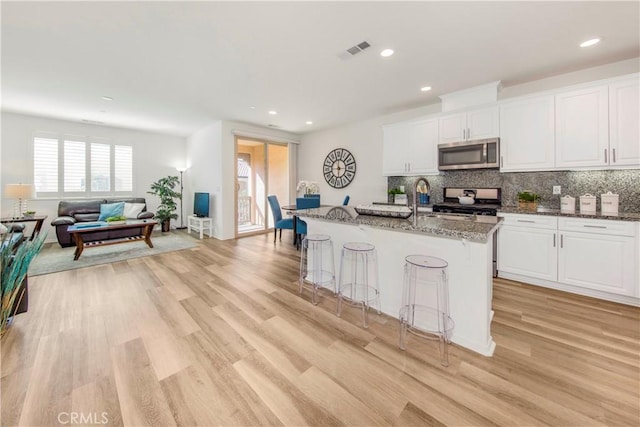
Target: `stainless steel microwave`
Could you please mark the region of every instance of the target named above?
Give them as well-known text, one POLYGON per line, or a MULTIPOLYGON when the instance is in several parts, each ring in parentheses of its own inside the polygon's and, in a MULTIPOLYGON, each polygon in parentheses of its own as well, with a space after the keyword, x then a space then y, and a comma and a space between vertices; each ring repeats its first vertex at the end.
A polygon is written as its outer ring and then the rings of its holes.
POLYGON ((499 137, 479 140, 442 144, 438 144, 438 170, 444 170, 478 169, 485 168, 499 168, 499 137))

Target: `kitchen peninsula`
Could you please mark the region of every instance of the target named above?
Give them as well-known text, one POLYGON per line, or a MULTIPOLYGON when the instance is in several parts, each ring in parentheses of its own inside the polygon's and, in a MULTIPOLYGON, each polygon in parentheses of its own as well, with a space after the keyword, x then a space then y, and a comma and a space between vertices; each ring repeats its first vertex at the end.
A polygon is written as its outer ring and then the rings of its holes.
POLYGON ((456 325, 451 338, 452 342, 486 356, 492 356, 495 347, 490 328, 492 313, 492 264, 493 236, 500 224, 501 218, 480 216, 464 217, 442 214, 419 214, 415 227, 411 218, 407 219, 359 215, 354 208, 339 206, 305 210, 296 213, 307 222, 309 234, 328 234, 333 240, 336 264, 338 269, 342 245, 347 242, 356 241, 369 242, 377 247, 381 312, 398 319, 402 296, 403 269, 406 255, 421 254, 439 257, 448 262, 450 313, 456 325))

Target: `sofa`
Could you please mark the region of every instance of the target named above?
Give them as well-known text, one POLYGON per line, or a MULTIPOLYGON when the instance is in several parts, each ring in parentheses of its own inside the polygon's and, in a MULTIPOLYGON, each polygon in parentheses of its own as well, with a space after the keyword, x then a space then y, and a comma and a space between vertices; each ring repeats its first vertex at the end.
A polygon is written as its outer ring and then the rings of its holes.
MULTIPOLYGON (((145 198, 115 198, 113 199, 102 199, 75 201, 60 201, 58 207, 58 217, 53 220, 51 224, 55 227, 57 239, 61 247, 66 247, 75 246, 72 236, 67 231, 68 226, 83 222, 98 221, 100 214, 100 207, 102 204, 119 202, 132 203, 144 203, 145 205, 141 212, 137 215, 137 219, 150 219, 154 217, 154 213, 147 211, 145 198)), ((140 229, 127 229, 123 230, 112 230, 99 233, 93 233, 87 237, 86 241, 101 241, 135 236, 140 234, 140 229)))

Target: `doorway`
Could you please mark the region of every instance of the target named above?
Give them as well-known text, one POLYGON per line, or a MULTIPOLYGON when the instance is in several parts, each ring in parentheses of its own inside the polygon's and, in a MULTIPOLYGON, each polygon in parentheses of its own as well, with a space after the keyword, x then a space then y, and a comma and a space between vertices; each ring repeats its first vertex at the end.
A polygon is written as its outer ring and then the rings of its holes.
POLYGON ((236 137, 236 237, 266 232, 273 227, 274 220, 266 197, 272 194, 277 196, 282 206, 288 204, 289 200, 290 183, 289 164, 289 148, 287 144, 259 140, 241 137, 236 137))

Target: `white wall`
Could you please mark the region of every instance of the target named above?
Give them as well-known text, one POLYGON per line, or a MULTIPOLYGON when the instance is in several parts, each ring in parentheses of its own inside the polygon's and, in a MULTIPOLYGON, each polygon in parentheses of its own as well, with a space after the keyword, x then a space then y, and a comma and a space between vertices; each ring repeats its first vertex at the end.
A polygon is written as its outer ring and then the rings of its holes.
MULTIPOLYGON (((115 142, 133 146, 134 162, 134 184, 132 196, 147 198, 147 210, 154 212, 159 203, 157 197, 147 194, 150 184, 161 177, 169 175, 179 175, 175 168, 186 163, 186 143, 185 138, 125 129, 72 122, 10 113, 2 113, 1 151, 0 166, 3 184, 12 183, 33 183, 33 171, 31 157, 31 146, 34 132, 52 132, 61 134, 68 133, 97 137, 108 138, 115 142)), ((57 207, 59 199, 42 199, 28 200, 29 208, 49 217, 45 222, 44 230, 49 230, 48 241, 56 241, 55 232, 49 224, 57 215, 57 207)), ((13 200, 4 199, 4 186, 2 186, 2 201, 0 214, 7 216, 12 215, 13 200)), ((185 185, 185 193, 189 193, 188 185, 185 185)), ((179 224, 179 219, 171 224, 179 224)))
MULTIPOLYGON (((441 112, 441 105, 437 103, 420 108, 351 123, 338 127, 303 135, 298 150, 298 179, 317 181, 320 186, 322 204, 340 204, 348 193, 351 197, 350 205, 366 204, 376 201, 387 201, 387 178, 382 175, 382 125, 411 119, 441 112), (343 189, 333 189, 325 181, 322 172, 323 161, 331 150, 339 147, 345 148, 353 153, 357 164, 356 176, 351 184, 343 189)), ((581 83, 638 72, 639 68, 639 58, 628 60, 556 76, 533 82, 505 88, 501 91, 499 98, 502 99, 581 83)))
POLYGON ((188 195, 189 199, 185 199, 185 206, 189 206, 190 211, 185 209, 186 214, 191 212, 193 192, 199 191, 209 192, 212 200, 211 213, 214 225, 214 237, 220 239, 231 239, 235 237, 235 133, 240 133, 260 139, 287 140, 295 140, 297 136, 290 133, 268 128, 230 121, 221 121, 196 132, 187 139, 187 156, 190 167, 186 174, 192 190, 188 195))
POLYGON ((196 132, 187 138, 187 155, 189 168, 185 173, 185 179, 189 184, 191 191, 185 194, 185 215, 193 214, 193 192, 206 192, 210 194, 210 215, 213 219, 213 237, 224 239, 226 234, 221 220, 222 216, 222 183, 223 179, 221 166, 223 157, 222 153, 221 122, 217 122, 196 132))
POLYGON ((342 126, 310 134, 304 135, 298 149, 298 174, 299 180, 305 180, 316 181, 320 188, 321 204, 338 205, 342 203, 346 195, 350 196, 350 205, 367 204, 373 201, 385 202, 387 198, 387 178, 382 175, 382 125, 407 120, 418 117, 439 112, 440 106, 438 104, 352 123, 342 126), (352 153, 356 161, 356 175, 350 185, 342 189, 334 189, 327 184, 323 175, 323 163, 328 153, 335 148, 346 148, 352 153))

